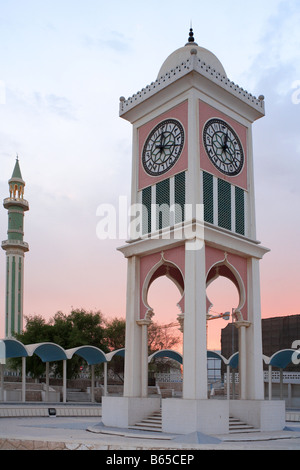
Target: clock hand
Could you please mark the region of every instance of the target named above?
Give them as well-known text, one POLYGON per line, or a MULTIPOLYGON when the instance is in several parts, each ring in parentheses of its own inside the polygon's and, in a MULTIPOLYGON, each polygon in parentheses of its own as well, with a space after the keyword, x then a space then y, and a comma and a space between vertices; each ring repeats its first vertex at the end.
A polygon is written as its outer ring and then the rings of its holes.
POLYGON ((227 145, 228 141, 228 134, 226 134, 224 138, 224 142, 222 148, 224 150, 226 150, 228 147, 228 143, 227 145))
POLYGON ((163 142, 164 138, 164 133, 162 133, 160 139, 160 144, 156 144, 156 148, 159 148, 161 150, 163 149, 165 145, 164 144, 163 142))
POLYGON ((225 154, 227 155, 227 159, 228 157, 230 161, 232 164, 234 160, 234 155, 229 147, 227 147, 225 151, 225 154))

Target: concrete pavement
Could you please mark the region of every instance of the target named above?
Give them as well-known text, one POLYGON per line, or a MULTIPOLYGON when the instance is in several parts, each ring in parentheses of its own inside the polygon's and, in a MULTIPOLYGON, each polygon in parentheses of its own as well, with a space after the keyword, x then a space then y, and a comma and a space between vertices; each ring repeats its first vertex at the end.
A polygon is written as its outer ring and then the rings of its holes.
POLYGON ((221 435, 211 437, 200 434, 187 436, 166 435, 162 433, 149 433, 141 431, 137 432, 128 430, 110 429, 103 426, 99 417, 55 417, 0 418, 0 450, 17 449, 26 449, 31 450, 44 449, 51 450, 58 449, 73 450, 77 449, 118 451, 119 450, 151 450, 155 451, 162 450, 218 450, 300 450, 300 423, 293 423, 287 422, 285 430, 276 432, 264 432, 221 435))

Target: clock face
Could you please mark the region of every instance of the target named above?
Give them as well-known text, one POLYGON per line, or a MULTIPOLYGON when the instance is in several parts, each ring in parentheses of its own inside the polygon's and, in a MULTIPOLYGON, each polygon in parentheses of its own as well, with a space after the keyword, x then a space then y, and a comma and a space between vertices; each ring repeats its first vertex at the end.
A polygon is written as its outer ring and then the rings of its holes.
POLYGON ((184 143, 184 130, 182 125, 179 121, 172 119, 167 119, 158 124, 150 133, 144 145, 142 153, 142 162, 144 170, 151 176, 159 176, 169 171, 173 167, 180 157, 184 143))
POLYGON ((242 145, 236 133, 224 120, 214 118, 208 121, 205 125, 203 131, 203 141, 208 157, 216 168, 222 173, 228 176, 237 176, 241 171, 244 164, 244 154, 242 145))

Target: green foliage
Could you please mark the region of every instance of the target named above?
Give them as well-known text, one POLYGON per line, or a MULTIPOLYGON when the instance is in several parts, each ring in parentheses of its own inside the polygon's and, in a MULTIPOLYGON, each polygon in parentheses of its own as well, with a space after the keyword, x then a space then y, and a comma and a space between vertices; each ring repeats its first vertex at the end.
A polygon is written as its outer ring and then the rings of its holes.
MULTIPOLYGON (((105 326, 104 319, 101 312, 88 312, 83 309, 75 309, 68 316, 59 311, 48 323, 40 316, 31 316, 26 318, 26 330, 21 334, 16 335, 16 339, 20 341, 25 345, 46 342, 51 342, 57 344, 65 349, 69 349, 85 345, 95 346, 107 353, 108 351, 107 342, 105 332, 105 326)), ((26 370, 35 378, 40 377, 45 371, 45 366, 38 356, 34 355, 26 359, 26 370)), ((75 377, 79 372, 81 366, 86 363, 83 359, 75 355, 72 359, 67 361, 67 374, 68 378, 75 377)), ((52 370, 56 376, 62 376, 62 360, 55 363, 51 363, 52 370)), ((21 359, 10 360, 10 366, 15 369, 21 367, 21 359)))
MULTIPOLYGON (((124 319, 115 318, 111 320, 106 320, 100 311, 94 312, 81 309, 74 309, 67 315, 59 311, 47 323, 43 317, 38 315, 26 317, 26 328, 22 334, 16 335, 16 339, 26 345, 47 342, 55 343, 66 350, 86 345, 94 346, 100 349, 105 353, 125 347, 125 331, 126 323, 124 319)), ((172 349, 180 343, 180 337, 169 328, 153 323, 148 327, 148 346, 149 354, 162 349, 172 349)), ((33 378, 38 378, 45 373, 45 365, 36 354, 26 358, 26 369, 33 378)), ((81 366, 85 366, 86 362, 79 355, 74 355, 72 359, 67 361, 67 378, 74 378, 79 374, 81 366)), ((115 356, 108 366, 122 379, 124 368, 124 357, 115 356)), ((51 362, 51 370, 57 377, 62 377, 63 361, 51 362)), ((165 360, 151 363, 150 370, 159 370, 167 365, 165 360)), ((10 359, 10 368, 21 369, 21 358, 10 359)))
POLYGON ((113 320, 106 322, 106 337, 107 345, 110 351, 121 349, 125 347, 125 331, 126 321, 123 319, 114 318, 113 320))
MULTIPOLYGON (((106 321, 106 338, 108 347, 110 351, 114 351, 125 347, 125 333, 126 321, 122 319, 115 318, 110 321, 106 321)), ((109 366, 119 378, 123 383, 124 363, 124 358, 120 356, 115 355, 110 362, 109 366)))

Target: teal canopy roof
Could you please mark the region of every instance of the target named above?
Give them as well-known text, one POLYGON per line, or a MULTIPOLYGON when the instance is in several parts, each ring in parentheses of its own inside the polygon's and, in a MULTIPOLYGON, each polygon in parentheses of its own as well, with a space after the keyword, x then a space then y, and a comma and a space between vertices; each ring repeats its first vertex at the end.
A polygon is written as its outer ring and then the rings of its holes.
POLYGON ((106 356, 104 352, 98 348, 93 346, 82 346, 75 348, 67 350, 66 351, 66 352, 68 359, 71 359, 73 356, 75 354, 83 358, 89 365, 93 365, 98 364, 103 362, 107 362, 107 360, 106 356))
POLYGON ((154 353, 150 356, 148 357, 148 361, 149 363, 152 359, 160 357, 167 357, 176 361, 180 363, 181 364, 183 364, 183 359, 181 354, 175 351, 171 350, 161 350, 154 353))
POLYGON ((230 367, 234 369, 236 369, 238 367, 239 357, 239 353, 237 352, 235 353, 229 358, 227 362, 230 367))
MULTIPOLYGON (((106 354, 100 349, 94 346, 85 345, 66 350, 57 344, 48 342, 26 345, 13 338, 0 339, 0 359, 5 359, 31 356, 34 354, 38 355, 43 362, 50 362, 71 359, 75 354, 81 357, 90 365, 111 361, 115 355, 125 357, 125 348, 119 349, 106 354)), ((285 349, 276 352, 270 357, 263 355, 262 358, 266 364, 279 368, 284 369, 292 362, 296 360, 300 362, 300 350, 292 349, 285 349)), ((221 360, 235 370, 238 366, 239 358, 239 352, 234 353, 228 360, 219 353, 215 351, 207 351, 207 359, 212 358, 221 360)), ((155 358, 162 357, 167 357, 183 364, 183 357, 179 352, 172 350, 165 349, 156 352, 148 357, 148 362, 155 358)))
POLYGON ((115 355, 118 356, 125 357, 125 348, 121 348, 121 349, 116 350, 106 354, 107 361, 111 361, 112 359, 115 355))
POLYGON ((2 342, 5 346, 5 356, 8 360, 10 358, 27 357, 28 353, 26 347, 20 342, 15 339, 3 339, 2 342))
POLYGON ((300 351, 292 349, 285 349, 279 351, 275 353, 269 358, 268 359, 264 361, 269 365, 283 369, 289 365, 294 359, 299 360, 300 358, 300 351))
POLYGON ((54 343, 50 343, 44 342, 46 343, 41 343, 29 345, 25 346, 29 354, 27 355, 31 356, 34 354, 38 355, 43 362, 51 362, 61 360, 66 360, 67 356, 65 350, 60 346, 54 343))

